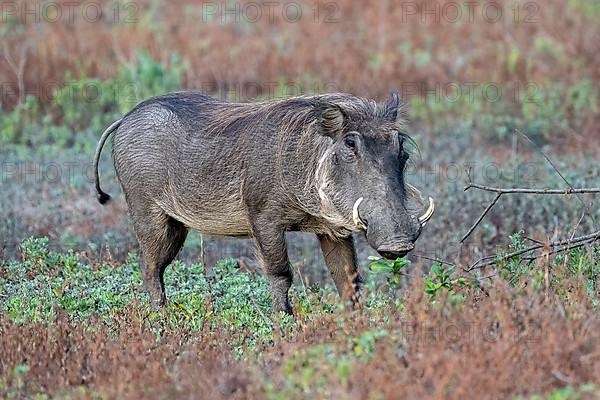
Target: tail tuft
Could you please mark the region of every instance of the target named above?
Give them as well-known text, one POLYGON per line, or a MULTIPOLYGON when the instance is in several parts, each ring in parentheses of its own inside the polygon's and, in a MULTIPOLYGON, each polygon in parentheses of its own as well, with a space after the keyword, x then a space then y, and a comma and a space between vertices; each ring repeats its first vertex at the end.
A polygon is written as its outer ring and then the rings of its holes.
POLYGON ((99 160, 101 155, 102 149, 106 141, 111 134, 121 125, 122 119, 117 120, 107 128, 102 135, 98 144, 94 158, 95 185, 97 196, 98 201, 103 205, 109 201, 111 197, 101 189, 100 185, 99 172, 99 160))
POLYGON ((105 205, 111 198, 111 196, 110 195, 102 191, 97 194, 97 198, 100 203, 100 204, 105 205))

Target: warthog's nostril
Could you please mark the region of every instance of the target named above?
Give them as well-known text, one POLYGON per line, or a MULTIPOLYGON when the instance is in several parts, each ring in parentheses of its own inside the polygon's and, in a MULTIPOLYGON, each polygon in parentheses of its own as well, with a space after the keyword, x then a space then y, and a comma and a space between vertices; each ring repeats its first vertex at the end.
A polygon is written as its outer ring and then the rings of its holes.
POLYGON ((401 243, 393 245, 382 245, 377 248, 377 252, 383 257, 389 259, 393 259, 405 256, 409 252, 414 249, 414 244, 410 243, 401 243))

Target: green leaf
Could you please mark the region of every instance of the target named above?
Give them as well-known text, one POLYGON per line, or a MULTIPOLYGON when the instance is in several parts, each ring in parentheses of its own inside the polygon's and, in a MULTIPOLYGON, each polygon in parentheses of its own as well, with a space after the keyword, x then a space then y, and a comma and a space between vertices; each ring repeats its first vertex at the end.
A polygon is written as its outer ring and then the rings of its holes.
POLYGON ((393 265, 394 269, 395 272, 399 272, 402 268, 410 264, 410 261, 405 258, 397 258, 397 259, 393 261, 393 265))
POLYGON ((382 261, 374 261, 369 265, 369 269, 374 272, 390 272, 392 271, 392 267, 389 263, 382 261))
POLYGON ((431 271, 434 275, 439 276, 441 273, 441 264, 439 263, 434 263, 431 268, 431 271))

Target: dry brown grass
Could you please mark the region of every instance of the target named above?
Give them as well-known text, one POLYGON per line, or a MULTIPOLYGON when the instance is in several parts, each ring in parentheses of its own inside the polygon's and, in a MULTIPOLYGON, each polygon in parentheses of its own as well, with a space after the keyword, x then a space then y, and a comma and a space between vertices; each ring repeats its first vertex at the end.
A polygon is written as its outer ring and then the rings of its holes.
POLYGON ((402 311, 375 312, 367 310, 331 314, 299 321, 302 327, 288 339, 276 339, 273 345, 265 347, 258 358, 250 355, 239 361, 227 345, 227 332, 215 327, 195 333, 175 328, 157 341, 136 303, 106 324, 97 318, 75 324, 62 314, 50 324, 17 326, 4 315, 0 323, 0 346, 3 350, 0 369, 5 377, 5 393, 27 397, 41 390, 49 394, 82 397, 99 395, 110 398, 162 398, 175 396, 193 398, 263 398, 266 394, 307 398, 319 397, 382 398, 508 398, 518 395, 548 394, 565 386, 577 387, 591 383, 600 384, 600 320, 582 295, 568 304, 531 290, 514 290, 498 282, 488 289, 488 296, 458 308, 442 298, 432 307, 419 284, 413 285, 402 311), (352 340, 377 327, 386 329, 388 334, 376 342, 375 350, 367 357, 361 359, 352 340), (340 377, 337 369, 344 356, 351 358, 351 371, 348 381, 340 377), (14 366, 26 363, 31 369, 18 378, 8 373, 14 366), (301 381, 305 368, 313 374, 306 387, 294 386, 295 380, 301 381), (332 362, 319 345, 333 344, 336 359, 332 362), (307 355, 310 348, 318 349, 311 357, 307 355))
POLYGON ((192 338, 186 331, 174 331, 159 342, 136 315, 136 310, 133 306, 117 323, 119 330, 109 330, 98 317, 82 323, 70 323, 64 315, 59 317, 49 325, 35 325, 17 326, 3 316, 0 328, 3 336, 0 340, 3 351, 1 366, 2 374, 8 378, 8 388, 18 388, 18 383, 8 372, 11 366, 25 364, 29 366, 29 372, 21 378, 26 383, 17 390, 4 392, 27 397, 41 390, 51 395, 77 394, 77 387, 88 388, 84 398, 96 392, 112 398, 166 398, 176 394, 183 397, 194 397, 200 394, 205 398, 245 398, 251 385, 248 371, 233 360, 227 345, 218 332, 204 332, 192 338))
MULTIPOLYGON (((63 82, 65 71, 71 70, 75 76, 113 77, 120 64, 133 60, 138 49, 147 49, 159 60, 167 61, 174 50, 190 62, 185 74, 185 87, 200 88, 209 84, 243 85, 252 82, 264 86, 267 82, 296 81, 334 82, 337 89, 372 96, 381 96, 407 82, 434 84, 452 82, 537 82, 560 81, 570 85, 585 76, 600 82, 600 74, 595 66, 600 62, 599 26, 592 17, 572 7, 564 0, 539 1, 534 23, 524 23, 528 12, 522 3, 518 23, 513 23, 514 14, 509 8, 512 2, 498 2, 503 10, 503 19, 495 24, 483 18, 481 5, 476 11, 474 21, 470 23, 466 14, 456 23, 446 22, 442 16, 440 24, 430 16, 424 23, 419 15, 408 15, 402 4, 389 1, 354 2, 350 0, 337 0, 334 23, 325 23, 327 2, 320 2, 320 18, 316 21, 309 1, 301 1, 304 16, 294 24, 282 18, 282 5, 276 7, 272 23, 266 14, 256 23, 244 22, 244 13, 237 24, 231 16, 224 24, 220 21, 203 22, 201 1, 156 3, 145 0, 138 1, 137 22, 124 23, 125 10, 116 23, 108 0, 96 1, 105 11, 103 20, 95 22, 84 21, 78 8, 75 23, 65 17, 54 23, 33 21, 31 17, 5 37, 14 57, 22 46, 28 45, 25 79, 26 87, 36 94, 36 85, 63 82), (426 65, 418 65, 413 57, 421 49, 432 57, 426 65), (548 49, 535 44, 537 36, 549 41, 548 49), (511 52, 519 55, 513 62, 508 62, 511 52), (563 54, 557 59, 552 50, 563 54)), ((0 63, 0 82, 15 82, 15 75, 3 59, 0 63)), ((414 2, 430 9, 437 3, 441 11, 450 0, 414 2)), ((237 1, 242 10, 250 1, 237 1)), ((8 105, 16 101, 15 96, 8 96, 8 105)))

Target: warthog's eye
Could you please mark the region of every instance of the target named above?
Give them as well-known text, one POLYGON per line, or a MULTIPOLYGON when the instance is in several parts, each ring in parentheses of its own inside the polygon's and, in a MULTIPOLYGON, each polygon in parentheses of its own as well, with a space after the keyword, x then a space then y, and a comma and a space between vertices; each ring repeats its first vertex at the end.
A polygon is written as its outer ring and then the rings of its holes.
POLYGON ((358 158, 359 149, 360 145, 359 140, 356 133, 348 133, 342 140, 340 151, 340 155, 341 159, 347 162, 355 162, 358 158))
POLYGON ((356 139, 352 136, 346 136, 344 139, 344 143, 346 146, 354 151, 356 148, 356 139))

